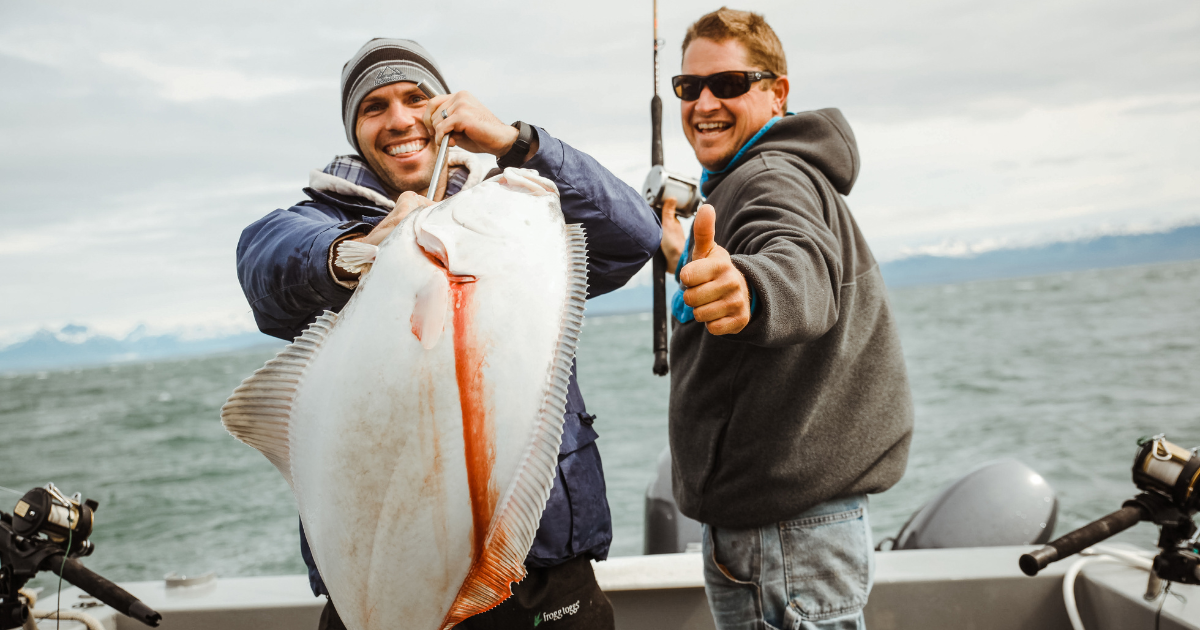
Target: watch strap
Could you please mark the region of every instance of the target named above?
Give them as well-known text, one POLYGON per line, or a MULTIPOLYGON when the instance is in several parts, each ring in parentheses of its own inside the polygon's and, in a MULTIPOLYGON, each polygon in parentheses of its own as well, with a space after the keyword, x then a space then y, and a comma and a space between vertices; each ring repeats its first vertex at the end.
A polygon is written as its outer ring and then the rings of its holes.
POLYGON ((519 131, 518 136, 509 150, 497 160, 497 164, 500 168, 519 167, 523 165, 526 160, 533 138, 534 130, 532 126, 522 121, 517 121, 511 125, 519 131))

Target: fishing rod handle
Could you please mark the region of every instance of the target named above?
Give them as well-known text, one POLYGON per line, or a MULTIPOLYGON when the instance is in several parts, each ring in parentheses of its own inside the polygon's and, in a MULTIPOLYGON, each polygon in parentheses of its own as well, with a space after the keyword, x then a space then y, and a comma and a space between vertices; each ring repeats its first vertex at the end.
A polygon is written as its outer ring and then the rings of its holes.
POLYGON ((651 158, 651 166, 663 165, 664 161, 662 135, 662 103, 659 96, 655 94, 651 102, 652 137, 651 158))
POLYGON ((667 375, 669 369, 667 341, 667 316, 665 276, 666 270, 666 260, 661 248, 655 251, 652 261, 653 285, 653 346, 654 354, 653 373, 659 376, 667 375))
POLYGON ((1139 504, 1129 504, 1119 510, 1090 523, 1055 540, 1038 550, 1021 556, 1019 562, 1021 570, 1028 576, 1035 576, 1042 569, 1054 562, 1066 558, 1131 527, 1148 516, 1146 509, 1139 504))
MULTIPOLYGON (((666 258, 660 246, 654 253, 652 262, 653 284, 653 320, 652 324, 654 359, 652 370, 656 376, 665 376, 669 370, 669 364, 667 344, 667 316, 665 279, 666 267, 666 258)), ((662 137, 662 102, 657 92, 657 14, 655 5, 655 93, 651 102, 652 141, 651 146, 651 166, 661 166, 664 161, 662 137)), ((655 208, 661 224, 661 208, 655 208)))
POLYGON ((162 618, 161 614, 153 610, 138 599, 114 583, 88 569, 76 559, 67 559, 64 564, 61 553, 48 558, 43 562, 43 566, 60 575, 63 579, 98 599, 99 601, 125 615, 152 627, 157 627, 162 618))

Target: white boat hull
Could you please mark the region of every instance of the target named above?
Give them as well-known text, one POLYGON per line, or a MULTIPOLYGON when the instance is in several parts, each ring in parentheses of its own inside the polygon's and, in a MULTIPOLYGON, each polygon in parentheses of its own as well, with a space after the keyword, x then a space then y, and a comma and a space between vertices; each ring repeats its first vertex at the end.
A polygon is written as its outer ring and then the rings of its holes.
MULTIPOLYGON (((1034 547, 997 547, 989 548, 898 551, 877 553, 876 581, 865 613, 869 630, 1070 630, 1062 589, 1063 576, 1076 558, 1052 565, 1036 577, 1027 577, 1018 570, 1017 558, 1034 547)), ((315 630, 325 599, 312 597, 306 576, 223 578, 201 586, 167 588, 164 582, 139 582, 120 585, 163 615, 162 630, 315 630)), ((618 630, 708 630, 714 627, 704 594, 701 557, 698 553, 617 557, 594 565, 598 581, 614 605, 618 630)), ((1094 562, 1084 568, 1074 586, 1081 616, 1087 630, 1119 630, 1154 627, 1154 614, 1162 600, 1143 602, 1147 572, 1120 564, 1094 562)), ((1163 608, 1161 628, 1200 630, 1200 587, 1175 584, 1170 590, 1184 599, 1168 595, 1163 608)), ((145 627, 103 606, 81 609, 99 620, 107 630, 131 630, 145 627)), ((88 602, 77 588, 63 592, 63 608, 88 602)), ((84 626, 63 620, 61 630, 79 630, 84 626)), ((46 608, 53 598, 46 594, 38 608, 46 608)), ((45 620, 40 627, 54 628, 54 621, 45 620)))

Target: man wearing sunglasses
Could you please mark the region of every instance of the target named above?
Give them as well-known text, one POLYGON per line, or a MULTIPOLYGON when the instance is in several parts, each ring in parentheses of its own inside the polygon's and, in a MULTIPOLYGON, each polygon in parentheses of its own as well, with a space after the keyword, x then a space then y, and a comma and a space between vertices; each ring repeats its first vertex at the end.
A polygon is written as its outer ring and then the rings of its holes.
POLYGON ((664 205, 662 247, 684 290, 671 305, 677 321, 671 341, 670 439, 675 497, 682 513, 705 524, 703 545, 706 591, 718 628, 860 628, 873 574, 873 545, 867 515, 867 494, 884 491, 899 480, 905 469, 912 428, 912 403, 896 327, 879 269, 845 202, 859 172, 859 154, 848 123, 836 108, 789 115, 786 58, 776 35, 761 15, 722 8, 697 20, 684 39, 682 73, 671 82, 681 102, 683 130, 704 170, 700 184, 708 203, 699 210, 687 240, 670 201, 664 205))

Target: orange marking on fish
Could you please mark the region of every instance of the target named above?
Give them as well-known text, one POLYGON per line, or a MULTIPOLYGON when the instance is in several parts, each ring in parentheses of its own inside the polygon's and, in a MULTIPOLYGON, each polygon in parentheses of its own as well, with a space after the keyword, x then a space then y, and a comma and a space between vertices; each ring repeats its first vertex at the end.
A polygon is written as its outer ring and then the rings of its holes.
POLYGON ((415 309, 413 313, 410 317, 410 328, 411 332, 420 342, 421 336, 422 320, 418 317, 418 313, 415 309))
MULTIPOLYGON (((410 330, 414 337, 424 345, 424 334, 431 333, 435 335, 430 345, 424 347, 429 348, 435 345, 444 328, 439 325, 436 330, 427 330, 429 322, 427 319, 432 317, 437 322, 442 322, 444 302, 441 302, 428 292, 442 289, 439 285, 431 279, 417 294, 413 312, 410 316, 410 330)), ((445 277, 451 285, 476 282, 476 278, 469 275, 455 275, 450 273, 445 262, 439 257, 417 245, 425 257, 442 271, 445 277)), ((445 297, 443 293, 437 297, 445 297)))
POLYGON ((454 315, 454 344, 456 376, 462 413, 464 446, 469 492, 472 507, 473 527, 472 555, 475 562, 481 557, 488 528, 491 522, 497 498, 491 479, 495 456, 494 431, 485 394, 482 369, 485 361, 484 350, 479 342, 474 325, 475 305, 473 299, 475 285, 470 283, 451 284, 454 315))
POLYGON ((426 257, 444 271, 449 282, 453 313, 455 368, 463 424, 464 454, 472 513, 472 564, 453 605, 443 621, 443 628, 451 628, 467 618, 494 608, 511 594, 511 584, 525 578, 524 564, 519 562, 512 566, 502 558, 489 554, 488 549, 504 549, 507 533, 501 526, 492 532, 489 540, 489 530, 498 500, 498 491, 492 479, 495 456, 495 436, 483 374, 486 357, 485 345, 479 340, 474 320, 476 305, 473 298, 476 278, 468 275, 459 276, 451 274, 445 262, 421 248, 426 257))

